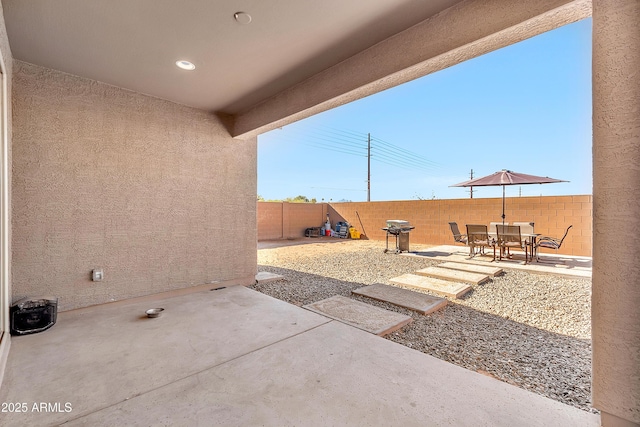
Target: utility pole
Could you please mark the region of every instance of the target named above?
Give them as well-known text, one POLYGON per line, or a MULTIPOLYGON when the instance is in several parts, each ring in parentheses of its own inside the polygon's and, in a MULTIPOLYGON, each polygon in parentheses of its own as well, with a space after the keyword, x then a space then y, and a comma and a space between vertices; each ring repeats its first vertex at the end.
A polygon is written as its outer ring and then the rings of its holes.
POLYGON ((367 184, 367 202, 370 202, 370 172, 371 166, 370 168, 371 152, 371 140, 370 133, 368 133, 368 153, 367 157, 368 161, 368 165, 367 184))
MULTIPOLYGON (((470 189, 470 198, 473 199, 473 186, 471 186, 470 189)), ((473 179, 473 169, 471 169, 470 175, 470 179, 473 179)))

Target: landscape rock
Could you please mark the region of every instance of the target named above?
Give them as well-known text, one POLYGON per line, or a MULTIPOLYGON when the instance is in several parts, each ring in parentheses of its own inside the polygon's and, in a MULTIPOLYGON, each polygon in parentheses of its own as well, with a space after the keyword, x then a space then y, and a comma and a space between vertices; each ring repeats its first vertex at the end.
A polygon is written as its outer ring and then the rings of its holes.
MULTIPOLYGON (((284 275, 285 279, 250 287, 266 294, 299 306, 340 295, 413 317, 412 323, 384 337, 390 340, 476 372, 484 374, 586 411, 597 412, 591 404, 591 325, 590 316, 591 280, 510 270, 479 285, 459 299, 451 299, 445 308, 428 315, 423 315, 401 307, 351 294, 352 290, 375 283, 391 284, 388 279, 441 263, 424 257, 408 257, 384 252, 384 242, 348 240, 343 242, 328 244, 319 243, 258 250, 258 270, 284 275)), ((419 245, 412 245, 412 250, 421 250, 419 245)))

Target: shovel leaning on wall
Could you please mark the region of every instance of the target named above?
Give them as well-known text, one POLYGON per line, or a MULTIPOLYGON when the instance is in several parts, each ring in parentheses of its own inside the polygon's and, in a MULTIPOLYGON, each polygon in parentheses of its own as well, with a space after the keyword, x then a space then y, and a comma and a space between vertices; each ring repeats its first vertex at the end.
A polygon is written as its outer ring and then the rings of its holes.
POLYGON ((355 212, 356 214, 362 229, 362 232, 360 238, 363 239, 367 239, 366 234, 366 232, 363 225, 359 215, 358 211, 355 212))

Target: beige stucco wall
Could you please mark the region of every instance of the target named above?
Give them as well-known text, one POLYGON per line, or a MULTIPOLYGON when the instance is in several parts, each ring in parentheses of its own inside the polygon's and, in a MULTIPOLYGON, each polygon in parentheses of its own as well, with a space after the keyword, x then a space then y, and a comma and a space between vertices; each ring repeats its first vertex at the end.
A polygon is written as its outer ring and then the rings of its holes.
POLYGON ((613 424, 618 418, 640 424, 640 270, 637 234, 640 228, 640 92, 640 0, 598 0, 593 2, 593 124, 594 142, 593 151, 594 173, 594 257, 592 313, 593 361, 593 405, 602 411, 604 425, 630 425, 621 423, 613 424))
POLYGON ((25 296, 52 295, 59 298, 59 309, 64 310, 218 281, 229 281, 247 284, 253 279, 256 269, 256 139, 240 141, 231 138, 219 118, 211 114, 75 76, 17 61, 14 65, 13 120, 13 300, 25 296), (90 273, 93 268, 104 268, 105 281, 91 282, 90 273))

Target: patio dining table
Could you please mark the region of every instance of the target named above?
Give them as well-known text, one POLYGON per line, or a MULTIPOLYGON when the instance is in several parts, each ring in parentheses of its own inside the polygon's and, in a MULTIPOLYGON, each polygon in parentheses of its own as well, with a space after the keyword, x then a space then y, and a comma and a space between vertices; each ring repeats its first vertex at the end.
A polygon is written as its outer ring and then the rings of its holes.
MULTIPOLYGON (((537 238, 542 234, 538 233, 521 233, 521 237, 525 241, 525 245, 529 245, 531 249, 530 252, 531 262, 534 258, 535 255, 537 260, 537 250, 536 246, 537 238)), ((529 262, 525 259, 525 263, 529 262)))
MULTIPOLYGON (((542 234, 538 233, 520 233, 523 242, 531 248, 530 255, 531 262, 534 258, 534 255, 537 260, 537 250, 536 246, 537 238, 542 234)), ((489 232, 488 234, 493 244, 497 244, 497 234, 489 232)), ((529 258, 525 259, 525 263, 529 262, 529 258)))

